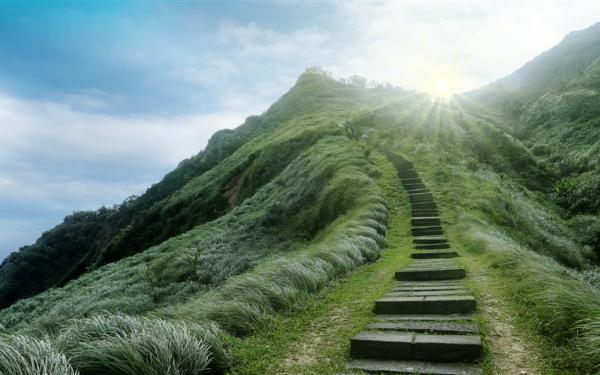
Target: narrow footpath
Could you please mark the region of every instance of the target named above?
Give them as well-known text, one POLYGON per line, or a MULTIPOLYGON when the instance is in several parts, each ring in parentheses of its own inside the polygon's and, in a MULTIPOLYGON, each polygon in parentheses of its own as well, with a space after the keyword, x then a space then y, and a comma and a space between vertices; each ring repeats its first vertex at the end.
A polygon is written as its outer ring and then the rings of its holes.
POLYGON ((478 363, 483 353, 481 338, 472 316, 476 309, 476 300, 460 281, 466 277, 466 271, 453 260, 459 255, 450 245, 445 237, 433 195, 418 175, 412 164, 399 155, 388 153, 387 157, 398 170, 398 174, 410 200, 412 213, 411 218, 414 252, 410 255, 413 259, 408 267, 395 273, 396 284, 391 290, 376 302, 374 307, 375 317, 365 330, 352 338, 350 350, 352 359, 348 365, 350 371, 382 374, 420 374, 465 375, 483 374, 478 363))

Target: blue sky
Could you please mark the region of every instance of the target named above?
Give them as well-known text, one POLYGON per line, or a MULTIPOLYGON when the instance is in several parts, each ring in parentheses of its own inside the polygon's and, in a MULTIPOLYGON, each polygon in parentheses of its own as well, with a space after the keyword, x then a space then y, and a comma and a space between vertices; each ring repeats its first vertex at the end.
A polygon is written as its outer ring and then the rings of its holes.
POLYGON ((180 160, 199 152, 217 129, 236 127, 248 115, 261 113, 292 86, 298 76, 307 66, 321 66, 340 78, 354 74, 424 91, 434 91, 441 79, 455 92, 474 88, 508 74, 539 53, 557 44, 568 31, 584 28, 600 20, 600 6, 593 1, 415 1, 388 2, 152 2, 76 2, 0 3, 0 227, 0 259, 20 246, 30 243, 72 211, 109 206, 132 194, 139 194, 176 166, 180 160))

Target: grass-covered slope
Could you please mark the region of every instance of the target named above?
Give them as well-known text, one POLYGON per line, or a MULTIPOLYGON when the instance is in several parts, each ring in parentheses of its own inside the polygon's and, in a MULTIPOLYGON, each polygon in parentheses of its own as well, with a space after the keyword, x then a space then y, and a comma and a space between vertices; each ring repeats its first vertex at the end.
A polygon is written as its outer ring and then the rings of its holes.
MULTIPOLYGON (((134 213, 120 222, 119 230, 84 264, 97 267, 62 286, 19 301, 0 312, 4 332, 0 340, 0 354, 10 358, 16 346, 22 363, 6 359, 6 366, 23 367, 55 363, 66 374, 78 371, 84 374, 150 372, 188 374, 225 371, 232 364, 227 345, 234 343, 236 361, 244 351, 257 356, 257 346, 239 339, 256 333, 254 340, 269 337, 269 323, 284 321, 303 309, 310 296, 361 265, 377 259, 384 246, 388 222, 388 206, 381 160, 374 150, 382 149, 399 153, 412 161, 434 192, 454 246, 465 252, 473 267, 483 267, 517 319, 520 328, 544 353, 544 373, 592 373, 600 364, 600 271, 600 225, 597 202, 598 177, 597 74, 597 63, 593 58, 598 26, 567 37, 563 43, 515 74, 521 84, 506 90, 505 83, 444 103, 431 101, 429 97, 387 88, 366 88, 341 83, 314 69, 301 76, 296 85, 263 115, 248 120, 242 128, 216 136, 215 144, 226 145, 203 167, 193 168, 196 158, 182 164, 169 178, 172 188, 157 188, 140 211, 142 197, 124 204, 134 213), (560 56, 578 60, 586 67, 573 70, 560 56), (566 82, 542 77, 564 70, 566 82), (571 100, 570 95, 583 94, 591 100, 571 100)), ((258 365, 238 363, 234 370, 270 367, 266 360, 258 365)), ((340 350, 334 350, 337 366, 343 362, 340 350)), ((45 253, 29 250, 32 259, 45 253)))
POLYGON ((407 111, 402 99, 354 117, 352 124, 369 132, 373 148, 382 144, 388 149, 401 153, 412 161, 433 189, 455 245, 469 251, 469 256, 474 258, 496 276, 502 297, 509 302, 520 320, 524 331, 539 338, 545 351, 546 371, 553 373, 591 373, 600 363, 597 343, 600 338, 600 290, 597 249, 590 245, 590 238, 594 238, 599 220, 595 217, 571 216, 557 204, 548 187, 555 175, 549 164, 531 152, 527 145, 512 136, 511 127, 507 127, 501 114, 467 98, 460 98, 447 104, 419 102, 417 110, 407 111))
POLYGON ((205 150, 190 159, 184 161, 161 181, 150 188, 140 197, 133 197, 113 208, 102 208, 94 212, 79 212, 67 217, 63 223, 42 235, 36 243, 10 255, 0 266, 0 309, 19 299, 33 295, 54 286, 60 286, 91 269, 139 252, 203 223, 214 220, 238 205, 275 177, 295 158, 327 133, 334 131, 336 122, 346 118, 345 114, 359 106, 371 105, 384 97, 386 90, 381 90, 376 94, 366 93, 356 87, 330 82, 323 83, 313 76, 324 76, 318 72, 303 75, 292 90, 260 116, 249 117, 243 125, 234 130, 220 131, 213 136, 205 150), (328 124, 329 128, 314 128, 318 121, 320 125, 328 124))
MULTIPOLYGON (((39 361, 67 360, 69 368, 84 374, 127 373, 196 374, 207 370, 220 371, 230 365, 224 347, 229 335, 242 336, 261 328, 269 316, 301 303, 305 297, 355 268, 378 257, 385 242, 388 216, 385 197, 375 181, 381 175, 362 145, 348 136, 348 129, 338 126, 352 112, 376 106, 392 93, 403 97, 403 92, 386 89, 366 89, 337 82, 320 73, 311 72, 302 76, 295 87, 271 109, 274 123, 269 132, 249 141, 205 173, 192 179, 165 199, 166 207, 204 192, 216 191, 235 203, 218 218, 196 226, 144 251, 107 264, 84 274, 60 288, 53 288, 30 298, 21 300, 0 312, 0 321, 5 331, 2 345, 8 347, 23 334, 30 345, 49 348, 39 361)), ((7 360, 7 366, 29 366, 28 356, 7 360)))
MULTIPOLYGON (((600 214, 600 202, 597 198, 600 192, 600 98, 600 23, 586 29, 570 33, 560 44, 539 56, 511 75, 483 88, 470 93, 469 97, 487 109, 502 114, 506 128, 514 128, 512 132, 536 155, 536 159, 546 167, 552 178, 547 187, 548 193, 556 203, 567 209, 571 216, 600 214)), ((600 234, 590 244, 599 249, 600 234)), ((594 222, 590 217, 581 217, 579 221, 594 222)))

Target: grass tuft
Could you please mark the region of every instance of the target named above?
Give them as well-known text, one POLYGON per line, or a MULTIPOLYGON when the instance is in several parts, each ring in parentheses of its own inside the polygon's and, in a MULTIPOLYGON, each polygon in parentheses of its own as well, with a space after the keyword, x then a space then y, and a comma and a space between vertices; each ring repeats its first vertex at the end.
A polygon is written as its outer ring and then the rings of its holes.
POLYGON ((22 335, 4 335, 0 337, 0 374, 7 375, 38 375, 42 374, 55 375, 75 375, 80 374, 70 364, 66 356, 55 349, 50 342, 45 339, 41 340, 35 338, 22 335))

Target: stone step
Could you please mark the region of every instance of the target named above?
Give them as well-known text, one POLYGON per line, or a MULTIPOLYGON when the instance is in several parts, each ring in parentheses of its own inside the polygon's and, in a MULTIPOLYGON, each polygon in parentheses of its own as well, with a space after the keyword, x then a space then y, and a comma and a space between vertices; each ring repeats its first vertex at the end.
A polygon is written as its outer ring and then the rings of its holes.
POLYGON ((441 219, 438 217, 423 217, 417 218, 413 217, 412 219, 411 217, 411 225, 414 227, 423 227, 436 226, 440 226, 441 224, 441 219))
POLYGON ((409 197, 409 201, 415 203, 423 203, 434 202, 434 199, 432 193, 417 193, 419 194, 414 194, 407 196, 409 197))
POLYGON ((358 359, 381 359, 404 360, 440 361, 449 362, 473 362, 481 357, 482 351, 481 338, 477 335, 438 335, 412 334, 388 332, 367 332, 360 333, 351 339, 351 357, 358 359))
POLYGON ((402 281, 397 281, 395 287, 405 287, 428 286, 462 286, 462 283, 456 280, 424 280, 426 281, 420 280, 413 281, 409 280, 402 281))
POLYGON ((428 268, 426 269, 435 268, 454 268, 458 267, 457 263, 452 259, 415 259, 409 264, 408 269, 417 269, 428 268))
POLYGON ((429 189, 425 188, 415 188, 411 189, 406 189, 406 191, 409 196, 419 194, 431 193, 429 189))
POLYGON ((446 267, 442 268, 409 268, 395 272, 395 279, 400 281, 407 280, 421 281, 426 280, 446 280, 461 279, 465 277, 466 273, 464 269, 459 267, 446 267))
POLYGON ((393 290, 387 293, 382 297, 405 297, 428 296, 456 295, 467 295, 470 293, 464 288, 460 289, 456 288, 458 289, 436 290, 393 290))
POLYGON ((420 250, 426 250, 445 249, 449 249, 450 247, 451 246, 447 243, 438 243, 436 244, 425 244, 415 245, 415 249, 420 250))
POLYGON ((411 171, 409 171, 399 172, 398 175, 401 180, 412 178, 419 178, 419 176, 417 172, 413 170, 411 171))
POLYGON ((416 286, 406 287, 408 286, 394 287, 391 292, 403 292, 424 291, 463 291, 467 294, 467 290, 464 286, 458 285, 450 285, 446 286, 442 285, 433 285, 429 286, 416 286))
POLYGON ((391 290, 400 289, 426 290, 445 290, 453 288, 464 288, 465 286, 459 283, 445 284, 441 284, 436 281, 426 283, 418 284, 407 284, 403 282, 398 282, 393 286, 391 290))
POLYGON ((415 170, 414 165, 409 161, 401 157, 399 157, 394 163, 394 164, 399 172, 409 170, 415 170))
POLYGON ((407 177, 405 178, 401 178, 401 183, 403 186, 408 185, 420 184, 425 185, 421 178, 417 177, 407 177))
POLYGON ((442 236, 420 236, 414 238, 413 241, 414 244, 423 244, 440 243, 447 242, 447 241, 446 237, 442 236))
POLYGON ((479 332, 477 326, 471 323, 442 322, 412 321, 402 321, 400 322, 380 322, 372 323, 367 326, 367 329, 372 330, 379 330, 400 331, 420 333, 432 333, 455 334, 475 334, 479 332))
POLYGON ((414 217, 432 217, 439 216, 439 214, 438 210, 434 209, 429 209, 431 210, 411 210, 411 216, 414 217))
POLYGON ((474 311, 476 307, 476 303, 474 297, 470 296, 420 296, 416 297, 382 297, 376 301, 374 311, 377 314, 436 314, 469 313, 474 311))
POLYGON ((420 314, 416 315, 412 314, 385 314, 381 315, 375 315, 374 319, 377 321, 391 322, 394 321, 450 321, 469 322, 473 320, 473 317, 469 314, 420 314))
MULTIPOLYGON (((441 226, 442 225, 430 225, 432 226, 413 227, 412 226, 411 231, 416 232, 430 230, 435 230, 439 231, 443 230, 441 226)), ((415 235, 415 237, 426 236, 441 236, 439 235, 415 235)))
POLYGON ((372 360, 367 360, 361 359, 351 361, 347 367, 351 370, 357 370, 363 373, 376 374, 412 374, 447 375, 483 375, 483 371, 478 366, 473 364, 457 363, 441 363, 417 361, 372 360))
POLYGON ((443 235, 443 229, 439 226, 434 226, 432 227, 423 227, 411 228, 411 233, 415 236, 430 236, 443 235))
POLYGON ((416 181, 402 181, 402 186, 406 189, 404 190, 416 189, 420 189, 427 188, 427 187, 423 182, 414 180, 416 181))
POLYGON ((457 257, 458 253, 453 250, 433 250, 429 251, 425 250, 425 251, 419 250, 421 251, 415 251, 410 255, 414 259, 429 259, 450 258, 457 257))
POLYGON ((436 203, 434 202, 412 202, 411 205, 412 210, 418 209, 416 210, 425 209, 437 209, 436 203))

